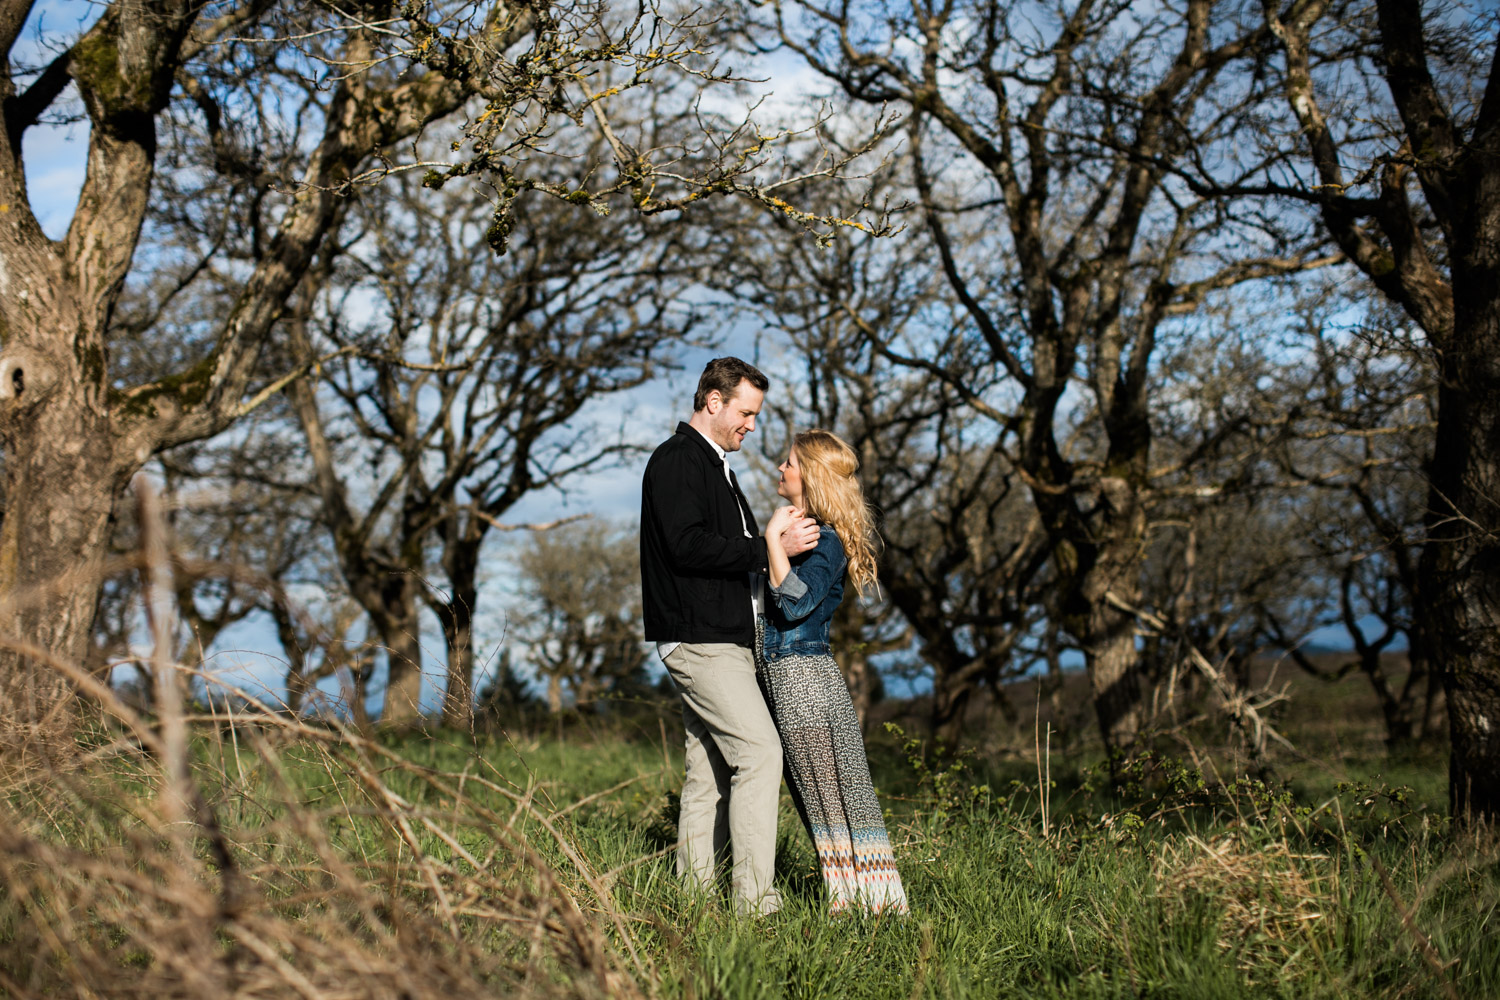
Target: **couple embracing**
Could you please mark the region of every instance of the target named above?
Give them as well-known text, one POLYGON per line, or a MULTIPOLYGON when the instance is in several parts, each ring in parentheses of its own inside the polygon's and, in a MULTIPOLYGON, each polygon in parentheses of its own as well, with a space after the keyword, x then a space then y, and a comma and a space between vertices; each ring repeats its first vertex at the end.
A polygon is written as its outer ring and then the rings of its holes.
POLYGON ((755 426, 769 382, 758 369, 734 357, 708 363, 699 381, 692 417, 652 454, 644 475, 640 537, 646 639, 654 642, 681 699, 686 733, 686 770, 679 821, 678 872, 691 883, 708 889, 727 845, 732 862, 731 881, 737 912, 760 915, 780 908, 773 881, 778 801, 783 768, 799 811, 816 848, 832 911, 907 912, 907 903, 873 787, 855 709, 829 645, 829 623, 850 579, 862 595, 875 587, 875 528, 855 474, 859 462, 848 445, 831 432, 812 430, 796 435, 776 490, 787 502, 760 529, 727 461, 755 426))

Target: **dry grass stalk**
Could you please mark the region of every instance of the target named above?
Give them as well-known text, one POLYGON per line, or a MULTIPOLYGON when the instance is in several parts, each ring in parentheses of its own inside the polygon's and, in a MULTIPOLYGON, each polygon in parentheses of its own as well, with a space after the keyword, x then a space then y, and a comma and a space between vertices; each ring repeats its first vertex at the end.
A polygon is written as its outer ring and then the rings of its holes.
POLYGON ((1164 842, 1152 868, 1159 896, 1170 914, 1180 914, 1199 901, 1219 910, 1216 944, 1222 951, 1236 956, 1238 966, 1245 971, 1285 968, 1306 948, 1311 934, 1335 904, 1336 875, 1327 869, 1327 855, 1295 853, 1284 840, 1252 845, 1233 833, 1208 842, 1194 836, 1164 842))
POLYGON ((605 886, 552 820, 502 780, 419 767, 356 733, 305 724, 236 693, 252 710, 195 733, 182 700, 188 676, 213 679, 171 661, 167 653, 171 559, 153 497, 144 492, 140 505, 146 549, 139 564, 152 592, 159 719, 144 720, 87 671, 18 642, 8 643, 94 699, 106 719, 61 767, 40 756, 15 763, 0 780, 0 991, 18 998, 62 994, 106 998, 443 998, 510 996, 639 996, 638 981, 654 982, 605 886), (611 925, 631 956, 618 955, 604 928, 611 925))

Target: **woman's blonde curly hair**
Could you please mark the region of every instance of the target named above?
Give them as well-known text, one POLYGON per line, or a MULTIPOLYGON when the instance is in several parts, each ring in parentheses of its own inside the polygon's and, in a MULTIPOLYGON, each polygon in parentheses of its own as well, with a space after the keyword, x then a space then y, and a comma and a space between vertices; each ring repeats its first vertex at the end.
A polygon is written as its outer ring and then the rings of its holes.
POLYGON ((812 429, 796 435, 793 442, 801 472, 805 513, 835 530, 846 553, 849 575, 863 598, 871 588, 878 594, 877 563, 877 546, 879 542, 873 511, 864 498, 860 483, 856 476, 860 463, 852 447, 834 433, 820 429, 812 429))

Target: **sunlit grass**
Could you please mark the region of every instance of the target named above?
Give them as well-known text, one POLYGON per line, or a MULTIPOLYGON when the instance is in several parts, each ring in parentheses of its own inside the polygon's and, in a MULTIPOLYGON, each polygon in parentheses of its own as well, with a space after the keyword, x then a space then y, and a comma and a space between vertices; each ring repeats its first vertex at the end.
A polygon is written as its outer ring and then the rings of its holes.
POLYGON ((1044 833, 1035 760, 945 756, 897 734, 872 734, 872 761, 913 912, 907 917, 828 916, 810 843, 783 797, 777 867, 784 911, 761 921, 736 919, 724 893, 687 893, 674 872, 675 794, 681 780, 676 734, 663 724, 578 727, 472 738, 443 733, 376 742, 295 724, 198 725, 188 769, 208 811, 175 828, 162 823, 170 769, 127 731, 111 730, 69 772, 13 778, 5 790, 0 928, 0 995, 311 996, 651 995, 665 997, 1472 997, 1500 995, 1500 854, 1491 841, 1454 833, 1443 818, 1441 761, 1414 756, 1396 765, 1280 761, 1272 781, 1215 777, 1167 751, 1143 758, 1122 795, 1109 790, 1087 748, 1051 759, 1050 819, 1044 833))

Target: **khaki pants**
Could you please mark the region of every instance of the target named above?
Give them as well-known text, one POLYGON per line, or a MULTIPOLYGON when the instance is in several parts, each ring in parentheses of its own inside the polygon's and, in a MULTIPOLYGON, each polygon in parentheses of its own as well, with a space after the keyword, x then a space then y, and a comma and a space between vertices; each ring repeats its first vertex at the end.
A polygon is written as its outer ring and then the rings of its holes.
POLYGON ((732 858, 731 880, 737 913, 766 914, 779 909, 779 896, 772 886, 782 755, 780 739, 756 681, 753 655, 748 648, 727 644, 682 643, 663 660, 682 700, 686 737, 686 771, 679 822, 678 873, 705 889, 713 884, 716 861, 728 840, 732 858))

